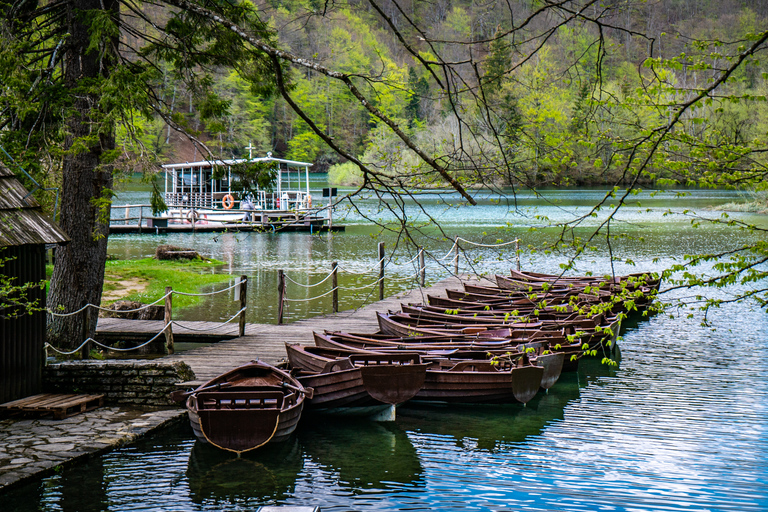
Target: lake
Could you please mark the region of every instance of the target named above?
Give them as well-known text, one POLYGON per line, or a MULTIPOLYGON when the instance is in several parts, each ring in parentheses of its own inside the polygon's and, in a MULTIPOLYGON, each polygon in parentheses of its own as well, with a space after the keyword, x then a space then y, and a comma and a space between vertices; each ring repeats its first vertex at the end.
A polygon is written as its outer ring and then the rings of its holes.
MULTIPOLYGON (((238 459, 195 442, 187 424, 173 428, 3 496, 3 510, 35 511, 98 510, 230 511, 254 510, 261 505, 311 505, 334 511, 370 510, 565 511, 766 511, 768 507, 768 366, 762 355, 768 348, 768 316, 756 305, 727 304, 709 315, 709 327, 680 310, 626 325, 618 368, 588 361, 526 405, 448 407, 405 404, 392 424, 305 418, 290 442, 238 459)), ((109 252, 119 257, 149 257, 160 242, 188 246, 227 263, 220 271, 248 275, 253 308, 248 312, 248 321, 275 322, 277 269, 304 285, 321 281, 336 260, 343 270, 342 285, 361 288, 375 281, 376 244, 383 241, 392 260, 387 269, 387 294, 413 286, 413 249, 364 218, 373 216, 384 223, 393 221, 376 200, 362 201, 363 211, 338 212, 334 221, 348 226, 347 232, 334 234, 211 234, 111 236, 109 252)), ((489 245, 519 237, 522 245, 521 268, 552 273, 564 259, 561 255, 529 252, 528 245, 539 247, 556 236, 537 216, 561 220, 572 218, 602 195, 598 190, 553 190, 551 203, 521 192, 516 210, 488 195, 478 207, 448 207, 458 196, 422 195, 427 211, 440 218, 447 236, 489 245)), ((684 215, 663 216, 666 210, 697 209, 734 200, 734 192, 692 191, 691 197, 675 198, 673 194, 642 198, 642 206, 629 208, 619 216, 620 226, 635 238, 614 241, 613 256, 636 262, 615 264, 616 273, 664 269, 687 253, 715 251, 751 240, 754 235, 713 225, 693 229, 684 215)), ((504 273, 514 264, 514 249, 472 246, 462 241, 467 250, 460 263, 461 272, 504 273)), ((427 280, 434 283, 452 271, 451 242, 429 224, 418 243, 428 251, 427 280)), ((236 311, 230 300, 216 298, 179 313, 181 318, 224 319, 236 311)), ((288 321, 331 311, 327 296, 317 300, 290 303, 288 321)), ((580 264, 578 271, 610 272, 608 249, 601 249, 580 264)), ((373 291, 341 294, 343 309, 375 299, 373 291)), ((289 283, 289 298, 311 298, 327 288, 305 288, 289 283)), ((405 205, 413 222, 425 221, 415 204, 405 205)), ((765 217, 741 214, 737 218, 766 225, 765 217)), ((725 299, 738 287, 713 291, 725 299)), ((123 195, 125 202, 141 202, 123 195)))

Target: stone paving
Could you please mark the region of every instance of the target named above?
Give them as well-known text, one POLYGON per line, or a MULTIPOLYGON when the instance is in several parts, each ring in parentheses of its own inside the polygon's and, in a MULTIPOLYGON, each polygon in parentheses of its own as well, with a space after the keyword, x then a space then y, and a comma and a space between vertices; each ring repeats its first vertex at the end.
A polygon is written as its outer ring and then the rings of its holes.
POLYGON ((152 431, 174 422, 186 420, 186 410, 179 408, 146 410, 124 407, 102 407, 91 411, 79 414, 62 420, 13 418, 0 421, 0 493, 29 479, 38 478, 54 472, 56 467, 101 454, 131 442, 152 431))

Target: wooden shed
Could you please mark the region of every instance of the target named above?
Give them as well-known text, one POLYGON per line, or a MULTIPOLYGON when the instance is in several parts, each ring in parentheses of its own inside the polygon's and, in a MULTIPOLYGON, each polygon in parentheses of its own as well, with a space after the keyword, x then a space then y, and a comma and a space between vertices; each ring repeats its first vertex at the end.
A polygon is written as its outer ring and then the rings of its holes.
MULTIPOLYGON (((11 284, 17 286, 26 283, 41 283, 45 278, 46 244, 62 244, 70 241, 62 229, 43 213, 39 204, 18 180, 10 169, 0 163, 0 263, 0 274, 11 278, 11 284)), ((44 347, 46 332, 46 312, 38 310, 27 314, 24 308, 14 306, 12 302, 16 297, 3 294, 0 289, 0 403, 39 393, 41 389, 44 360, 44 347)), ((33 287, 26 292, 26 301, 37 301, 37 306, 45 307, 45 288, 33 287)))

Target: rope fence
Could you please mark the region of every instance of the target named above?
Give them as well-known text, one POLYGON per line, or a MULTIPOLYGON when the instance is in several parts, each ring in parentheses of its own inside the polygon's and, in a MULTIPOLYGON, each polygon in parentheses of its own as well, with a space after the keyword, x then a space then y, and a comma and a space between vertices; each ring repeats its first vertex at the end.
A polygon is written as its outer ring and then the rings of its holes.
MULTIPOLYGON (((337 262, 333 262, 331 271, 318 282, 309 284, 301 283, 293 279, 282 270, 278 270, 278 313, 277 324, 283 324, 286 303, 306 303, 332 295, 332 309, 334 313, 338 312, 338 294, 339 290, 354 292, 369 289, 373 292, 378 286, 379 292, 379 300, 383 300, 384 296, 385 270, 396 263, 385 259, 383 242, 378 244, 378 259, 375 264, 364 271, 353 271, 339 267, 337 262), (373 282, 356 287, 338 286, 338 272, 355 275, 366 275, 378 269, 379 273, 378 278, 373 282), (299 298, 292 298, 287 296, 288 283, 306 290, 311 289, 326 283, 331 278, 331 289, 323 293, 311 297, 299 298)), ((453 274, 458 276, 460 257, 461 253, 467 251, 461 245, 484 248, 499 248, 514 245, 515 249, 517 269, 520 270, 520 262, 519 239, 491 244, 474 242, 457 236, 448 252, 440 258, 432 257, 436 263, 440 263, 451 257, 453 261, 453 274)), ((414 273, 406 277, 397 278, 389 277, 388 281, 394 283, 401 283, 417 281, 417 287, 425 287, 426 273, 425 250, 420 247, 415 256, 405 262, 397 264, 397 268, 404 268, 418 261, 418 267, 414 273)))
MULTIPOLYGON (((222 289, 204 293, 194 293, 175 291, 170 287, 166 287, 165 294, 154 302, 129 310, 116 310, 89 303, 72 312, 63 312, 46 309, 47 313, 54 317, 70 317, 79 314, 83 316, 82 324, 84 341, 75 350, 63 351, 46 343, 45 351, 51 350, 62 355, 72 355, 80 352, 82 358, 89 358, 91 346, 95 345, 111 351, 127 352, 141 349, 158 339, 162 335, 166 336, 163 351, 169 354, 174 353, 173 326, 189 331, 202 332, 213 331, 238 319, 238 336, 245 336, 245 318, 247 310, 247 276, 243 275, 236 278, 234 283, 222 289), (121 314, 136 313, 157 305, 164 301, 164 327, 149 340, 137 346, 126 348, 108 346, 87 335, 91 322, 91 310, 104 311, 121 314), (206 297, 228 292, 234 289, 234 300, 240 303, 240 309, 227 320, 204 328, 192 327, 173 320, 172 309, 173 295, 197 297, 206 297)), ((353 292, 368 290, 373 292, 378 288, 379 300, 383 300, 385 289, 385 270, 394 265, 401 269, 417 262, 415 272, 405 277, 389 277, 388 281, 394 283, 415 282, 417 287, 424 288, 426 277, 426 251, 420 247, 414 257, 403 263, 395 263, 385 258, 384 243, 378 243, 378 258, 374 265, 362 272, 349 270, 340 268, 337 262, 333 262, 331 271, 319 281, 311 284, 303 284, 291 278, 282 270, 278 270, 278 324, 283 324, 285 303, 306 303, 332 295, 332 312, 338 312, 338 291, 353 292), (339 272, 362 276, 377 270, 379 275, 373 282, 359 286, 339 286, 338 281, 339 272), (331 279, 331 289, 315 296, 303 298, 291 298, 287 296, 287 283, 308 290, 322 285, 331 279)), ((487 248, 499 248, 515 244, 518 271, 520 268, 519 239, 495 244, 483 244, 456 237, 450 250, 441 258, 432 257, 433 262, 440 263, 452 256, 454 275, 458 275, 460 254, 465 251, 460 245, 487 248)))
POLYGON ((233 284, 222 289, 204 293, 192 293, 175 291, 170 287, 166 287, 164 296, 155 301, 137 308, 126 310, 115 310, 88 303, 75 311, 64 313, 47 309, 47 313, 54 317, 70 317, 74 315, 82 314, 82 328, 85 340, 75 349, 68 351, 63 351, 47 343, 45 344, 46 356, 49 349, 61 355, 72 355, 79 352, 82 359, 88 359, 92 345, 96 345, 111 351, 126 352, 139 350, 153 342, 162 335, 166 336, 163 351, 169 354, 174 354, 173 326, 192 331, 199 332, 213 331, 239 318, 238 336, 245 336, 245 317, 247 309, 247 276, 243 275, 236 278, 233 284), (90 337, 86 337, 91 323, 91 310, 104 311, 119 314, 137 313, 160 303, 164 301, 164 327, 149 340, 137 346, 126 348, 120 348, 106 345, 90 337), (240 302, 240 308, 232 317, 225 321, 205 328, 190 327, 172 319, 172 295, 200 297, 213 296, 235 289, 234 300, 240 302))

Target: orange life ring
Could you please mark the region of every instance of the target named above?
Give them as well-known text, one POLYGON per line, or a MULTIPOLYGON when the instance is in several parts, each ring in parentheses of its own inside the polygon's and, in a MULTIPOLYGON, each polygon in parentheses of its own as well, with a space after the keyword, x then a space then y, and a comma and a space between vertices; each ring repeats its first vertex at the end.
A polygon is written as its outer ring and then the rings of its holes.
POLYGON ((230 194, 226 194, 222 199, 222 204, 223 208, 228 210, 233 208, 234 204, 234 197, 230 194))
POLYGON ((307 197, 307 206, 308 208, 312 208, 312 199, 311 195, 308 194, 307 197))

